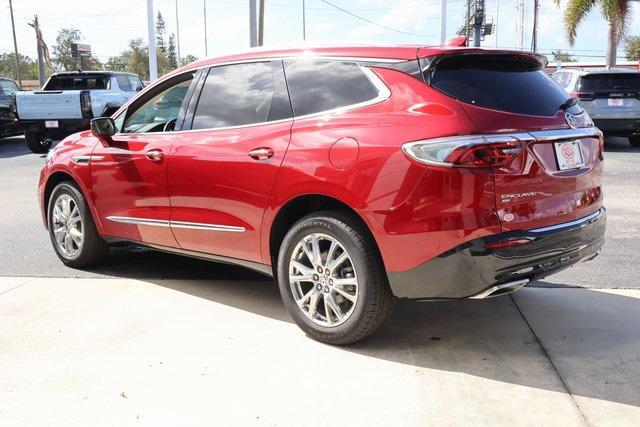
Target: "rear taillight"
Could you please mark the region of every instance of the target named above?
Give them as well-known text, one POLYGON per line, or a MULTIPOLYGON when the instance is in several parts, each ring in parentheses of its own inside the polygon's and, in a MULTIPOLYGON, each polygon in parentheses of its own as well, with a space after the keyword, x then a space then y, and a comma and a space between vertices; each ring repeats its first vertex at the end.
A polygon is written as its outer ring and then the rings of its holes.
POLYGON ((11 95, 9 108, 12 114, 16 117, 17 117, 17 106, 16 97, 15 93, 11 95))
POLYGON ((502 166, 509 164, 524 150, 527 142, 534 140, 529 134, 495 134, 493 135, 477 135, 443 138, 405 143, 402 148, 405 154, 417 161, 431 165, 454 167, 469 167, 476 168, 502 166))
POLYGON ((91 118, 93 117, 91 105, 91 101, 90 92, 88 91, 81 91, 80 94, 80 104, 82 116, 84 118, 91 118))
POLYGON ((589 101, 594 99, 594 95, 593 93, 572 91, 570 94, 571 97, 577 98, 580 100, 585 101, 589 101))

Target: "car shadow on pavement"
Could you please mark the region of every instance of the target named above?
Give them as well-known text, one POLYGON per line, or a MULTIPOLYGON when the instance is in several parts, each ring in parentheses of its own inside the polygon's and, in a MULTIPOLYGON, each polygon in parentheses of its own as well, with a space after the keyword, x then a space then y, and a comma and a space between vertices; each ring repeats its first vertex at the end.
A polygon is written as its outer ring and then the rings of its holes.
MULTIPOLYGON (((360 355, 432 370, 457 372, 493 380, 562 393, 566 391, 554 371, 559 371, 572 394, 640 407, 640 327, 640 299, 621 295, 584 289, 562 289, 526 288, 515 294, 494 299, 430 302, 399 301, 391 318, 376 334, 354 345, 335 348, 360 355), (547 317, 532 322, 529 317, 547 317), (535 336, 527 323, 531 321, 535 336), (551 358, 553 365, 548 361, 545 351, 551 358)), ((276 284, 269 278, 241 274, 239 268, 217 265, 221 274, 211 275, 209 280, 144 280, 157 285, 280 321, 293 323, 281 301, 276 284)))
POLYGON ((12 137, 0 138, 0 159, 17 157, 22 156, 33 154, 26 146, 23 136, 14 136, 12 137))
POLYGON ((640 152, 640 147, 632 147, 629 142, 627 138, 619 137, 605 137, 605 154, 608 152, 631 152, 636 153, 640 152))

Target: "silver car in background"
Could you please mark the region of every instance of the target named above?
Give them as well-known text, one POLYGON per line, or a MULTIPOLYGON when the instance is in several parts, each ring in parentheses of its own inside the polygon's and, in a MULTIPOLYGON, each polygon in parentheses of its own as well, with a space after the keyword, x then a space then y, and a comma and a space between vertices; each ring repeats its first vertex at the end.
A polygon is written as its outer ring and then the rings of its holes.
POLYGON ((572 96, 578 98, 583 109, 587 111, 597 127, 601 129, 606 135, 628 137, 631 145, 635 147, 640 147, 640 72, 629 69, 610 69, 584 70, 574 69, 561 69, 553 74, 552 78, 572 96))

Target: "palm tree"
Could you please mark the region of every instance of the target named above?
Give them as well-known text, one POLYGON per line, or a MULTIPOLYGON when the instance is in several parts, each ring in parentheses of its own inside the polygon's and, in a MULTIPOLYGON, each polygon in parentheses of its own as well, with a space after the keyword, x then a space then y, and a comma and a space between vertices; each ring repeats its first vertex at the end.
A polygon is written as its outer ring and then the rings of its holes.
MULTIPOLYGON (((587 15, 594 7, 599 6, 602 14, 608 22, 608 39, 606 59, 606 63, 607 67, 616 66, 617 46, 626 33, 627 29, 630 24, 631 12, 631 2, 636 0, 568 0, 564 18, 567 36, 571 46, 575 44, 575 39, 578 27, 587 15)), ((555 0, 556 4, 560 6, 561 0, 555 0)))

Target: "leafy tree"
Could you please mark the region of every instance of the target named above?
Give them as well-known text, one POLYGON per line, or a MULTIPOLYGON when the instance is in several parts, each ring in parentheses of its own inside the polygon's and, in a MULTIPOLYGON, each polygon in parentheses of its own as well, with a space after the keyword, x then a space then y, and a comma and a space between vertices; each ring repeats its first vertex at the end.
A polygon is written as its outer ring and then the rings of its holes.
MULTIPOLYGON (((36 61, 27 56, 19 54, 18 56, 19 62, 20 75, 23 80, 38 80, 38 70, 36 61)), ((15 53, 11 52, 12 53, 4 53, 0 54, 0 75, 5 76, 14 80, 18 81, 15 70, 15 53)))
POLYGON ((554 51, 552 50, 551 52, 555 61, 558 62, 576 62, 575 58, 574 58, 567 52, 565 52, 561 50, 554 51))
POLYGON ((625 50, 627 60, 636 61, 640 60, 640 36, 631 36, 626 39, 625 50))
MULTIPOLYGON (((632 0, 568 0, 564 18, 565 28, 570 45, 574 45, 578 27, 594 7, 599 6, 602 14, 608 23, 607 47, 606 66, 614 66, 616 62, 617 50, 617 45, 624 37, 627 29, 631 23, 632 0)), ((562 0, 555 0, 556 5, 560 6, 562 0)))
POLYGON ((189 54, 182 58, 181 57, 180 66, 183 66, 189 64, 198 60, 198 58, 193 55, 189 54))
POLYGON ((175 69, 178 67, 178 63, 176 50, 175 35, 171 34, 168 41, 168 46, 167 51, 168 63, 171 70, 175 69))
MULTIPOLYGON (((81 69, 81 63, 79 58, 73 56, 71 46, 75 43, 79 43, 82 38, 81 32, 79 30, 72 28, 66 28, 59 30, 55 45, 53 48, 53 62, 58 70, 71 71, 81 69)), ((92 56, 83 59, 84 69, 91 70, 98 70, 103 69, 103 64, 96 58, 92 56)))
POLYGON ((156 38, 157 50, 163 54, 167 54, 166 53, 167 48, 165 44, 164 38, 166 31, 166 24, 159 10, 158 12, 156 22, 156 38))

